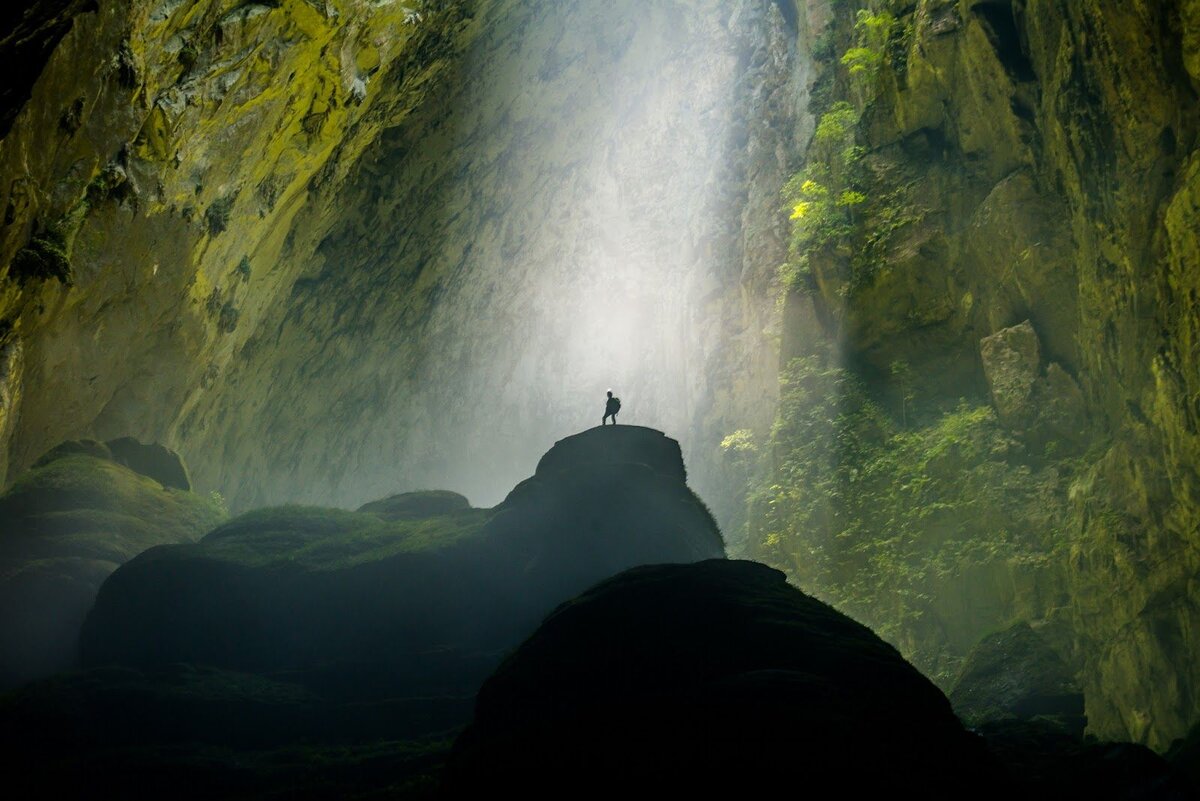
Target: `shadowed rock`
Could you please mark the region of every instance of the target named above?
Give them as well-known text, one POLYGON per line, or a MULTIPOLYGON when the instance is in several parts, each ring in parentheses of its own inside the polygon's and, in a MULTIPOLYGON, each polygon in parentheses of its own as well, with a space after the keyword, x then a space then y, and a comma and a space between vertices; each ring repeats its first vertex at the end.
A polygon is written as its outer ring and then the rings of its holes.
POLYGON ((120 464, 139 474, 153 479, 168 488, 191 491, 191 483, 187 468, 179 454, 157 443, 143 444, 130 436, 103 442, 87 439, 64 442, 47 452, 35 462, 34 467, 42 467, 56 460, 70 456, 84 455, 107 460, 120 464))
POLYGON ((1027 623, 1020 623, 1006 630, 986 637, 971 651, 949 697, 957 713, 968 725, 977 726, 987 722, 1007 719, 1030 720, 1039 717, 1051 718, 1079 740, 1086 724, 1083 694, 1065 662, 1027 623))
POLYGON ((191 484, 187 469, 179 455, 158 443, 144 444, 132 438, 126 437, 109 441, 106 444, 114 460, 141 474, 157 480, 165 487, 190 491, 191 484))
POLYGON ((961 727, 944 696, 893 649, 864 627, 788 585, 782 573, 757 563, 717 560, 690 565, 638 567, 602 583, 562 606, 489 678, 479 693, 474 722, 456 744, 446 784, 456 798, 515 792, 540 798, 549 794, 652 792, 753 794, 793 785, 814 796, 866 797, 863 793, 882 793, 889 797, 987 797, 1000 789, 999 771, 985 754, 981 742, 961 727))

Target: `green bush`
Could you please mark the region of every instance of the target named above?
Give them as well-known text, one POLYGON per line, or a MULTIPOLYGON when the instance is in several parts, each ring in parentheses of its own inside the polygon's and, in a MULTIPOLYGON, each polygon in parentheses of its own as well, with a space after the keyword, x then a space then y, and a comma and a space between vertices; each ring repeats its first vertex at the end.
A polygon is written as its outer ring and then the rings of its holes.
POLYGON ((69 286, 73 284, 71 263, 67 254, 65 244, 60 238, 49 234, 35 237, 16 254, 10 265, 9 276, 20 284, 33 280, 44 280, 56 279, 63 284, 69 286))

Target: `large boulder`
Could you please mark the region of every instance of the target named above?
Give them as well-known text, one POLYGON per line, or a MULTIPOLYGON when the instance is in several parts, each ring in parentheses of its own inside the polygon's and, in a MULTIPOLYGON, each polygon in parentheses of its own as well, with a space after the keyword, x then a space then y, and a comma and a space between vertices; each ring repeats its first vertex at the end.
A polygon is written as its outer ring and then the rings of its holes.
POLYGON ((102 443, 66 443, 38 461, 38 466, 21 476, 0 498, 0 687, 10 687, 76 664, 80 628, 102 582, 120 565, 154 545, 194 541, 220 522, 223 511, 210 498, 168 487, 116 462, 102 443))
POLYGON ((492 510, 473 509, 454 493, 415 493, 369 504, 357 511, 292 507, 254 511, 219 527, 197 544, 152 549, 122 568, 103 586, 81 636, 84 663, 150 666, 189 660, 247 672, 307 668, 320 664, 388 664, 395 693, 473 691, 505 652, 527 635, 554 606, 601 579, 638 564, 693 561, 723 556, 722 538, 706 508, 686 486, 678 445, 655 430, 610 426, 555 445, 535 474, 492 510))
POLYGON ((470 509, 470 504, 467 498, 458 493, 441 490, 430 491, 402 493, 362 505, 357 511, 373 514, 388 520, 420 518, 450 514, 470 509))
POLYGON ((164 487, 188 491, 192 489, 188 470, 181 456, 177 453, 158 443, 145 444, 131 437, 124 437, 104 442, 87 439, 64 442, 49 451, 35 462, 34 467, 40 467, 61 458, 74 455, 86 455, 115 462, 158 482, 164 487))
POLYGON ((1085 401, 1078 383, 1060 364, 1050 363, 1043 368, 1043 355, 1039 335, 1030 321, 1026 320, 1018 325, 1001 330, 980 341, 981 358, 993 405, 1001 422, 1040 451, 1049 448, 1047 454, 1061 456, 1079 449, 1085 442, 1088 426, 1085 401))
POLYGON ((956 712, 968 725, 978 726, 990 721, 1049 719, 1080 740, 1086 723, 1083 693, 1065 661, 1026 623, 1022 622, 1000 632, 987 636, 972 649, 949 696, 956 712))
POLYGON ((1026 424, 1036 413, 1033 403, 1034 387, 1040 376, 1041 366, 1041 351, 1039 339, 1031 323, 1027 320, 1017 325, 1000 331, 983 339, 980 344, 982 363, 995 408, 999 417, 1006 425, 1015 426, 1026 424))
POLYGON ((447 790, 456 797, 516 794, 523 796, 694 794, 733 793, 735 797, 755 797, 777 789, 794 788, 816 797, 904 797, 987 797, 1002 790, 1003 781, 978 739, 964 730, 939 690, 867 628, 788 585, 783 574, 758 563, 716 560, 694 564, 639 567, 604 582, 562 606, 490 677, 479 692, 474 721, 456 744, 447 775, 447 790))

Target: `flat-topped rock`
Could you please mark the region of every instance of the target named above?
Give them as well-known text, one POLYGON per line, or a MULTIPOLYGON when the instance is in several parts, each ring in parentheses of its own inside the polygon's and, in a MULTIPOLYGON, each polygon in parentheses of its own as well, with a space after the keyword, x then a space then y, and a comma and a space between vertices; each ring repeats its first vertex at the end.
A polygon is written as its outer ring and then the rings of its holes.
POLYGON ((535 476, 542 477, 550 473, 587 465, 608 464, 643 464, 655 472, 685 483, 687 476, 679 443, 658 430, 637 426, 616 425, 596 427, 560 440, 544 455, 537 465, 535 476))

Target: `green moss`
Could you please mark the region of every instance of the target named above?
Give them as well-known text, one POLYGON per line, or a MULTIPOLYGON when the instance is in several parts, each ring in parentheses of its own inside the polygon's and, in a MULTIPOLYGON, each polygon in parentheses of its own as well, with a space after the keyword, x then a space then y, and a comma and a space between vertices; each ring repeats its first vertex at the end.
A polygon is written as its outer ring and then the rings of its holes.
POLYGON ((216 529, 193 549, 206 557, 248 566, 293 565, 312 570, 335 570, 375 561, 399 554, 442 549, 476 537, 489 513, 484 510, 470 509, 462 512, 419 519, 384 520, 373 514, 318 507, 287 506, 257 510, 243 515, 216 529))
POLYGON ((113 462, 84 455, 62 457, 22 475, 0 499, 0 541, 11 547, 19 537, 23 548, 46 554, 88 556, 122 562, 156 544, 193 540, 220 522, 222 512, 210 497, 163 487, 159 483, 113 462))

